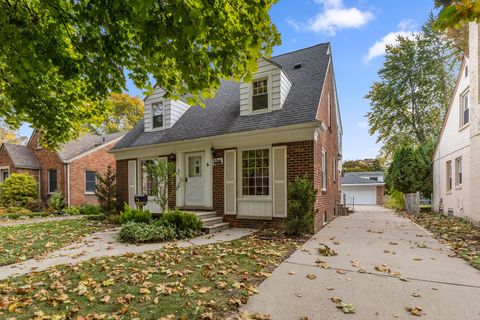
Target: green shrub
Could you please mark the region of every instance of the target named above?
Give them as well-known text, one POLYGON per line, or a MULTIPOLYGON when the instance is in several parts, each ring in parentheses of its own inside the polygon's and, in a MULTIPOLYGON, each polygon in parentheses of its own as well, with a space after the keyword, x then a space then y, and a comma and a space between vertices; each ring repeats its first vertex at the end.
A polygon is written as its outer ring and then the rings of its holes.
POLYGON ((95 205, 84 205, 79 208, 80 215, 98 215, 102 214, 102 211, 100 207, 95 205))
POLYGON ((32 200, 28 202, 25 206, 25 208, 26 208, 33 212, 43 212, 46 210, 46 206, 44 202, 42 200, 38 199, 32 199, 32 200))
POLYGON ((143 211, 139 209, 132 208, 126 204, 123 211, 121 212, 120 217, 120 223, 123 224, 132 221, 142 223, 148 223, 151 221, 152 215, 148 210, 143 211))
POLYGON ((119 234, 119 239, 125 242, 134 243, 159 242, 171 240, 175 238, 176 236, 175 230, 171 227, 154 224, 141 223, 130 221, 121 226, 119 234))
POLYGON ((27 215, 33 213, 30 210, 22 207, 8 207, 6 210, 8 214, 14 214, 27 215))
POLYGON ((20 218, 21 217, 22 217, 24 216, 18 213, 11 213, 4 216, 5 217, 9 219, 16 220, 20 218))
POLYGON ((79 215, 80 213, 80 209, 78 207, 72 206, 68 206, 63 209, 63 213, 69 215, 79 215))
POLYGON ((51 209, 56 213, 58 213, 62 211, 62 210, 65 206, 65 200, 62 192, 55 192, 51 193, 47 203, 50 209, 51 209))
POLYGON ((85 219, 95 221, 101 221, 105 220, 106 216, 102 213, 98 214, 94 214, 86 215, 85 219))
POLYGON ((390 195, 386 200, 385 204, 387 208, 393 209, 397 211, 401 211, 405 209, 405 201, 404 194, 401 192, 396 190, 392 190, 390 195))
POLYGON ((120 215, 116 214, 114 215, 108 215, 106 218, 107 223, 114 225, 120 225, 120 215))
POLYGON ((117 211, 117 205, 116 196, 117 192, 116 185, 116 171, 109 166, 102 176, 102 174, 96 174, 97 181, 95 193, 98 199, 100 206, 102 210, 105 215, 116 215, 117 211))
POLYGON ((38 186, 36 180, 31 176, 27 174, 19 173, 13 173, 10 177, 5 180, 0 186, 0 202, 3 206, 7 207, 12 206, 16 206, 23 207, 31 201, 37 198, 37 194, 38 186))
POLYGON ((314 213, 315 215, 314 205, 316 198, 317 192, 308 178, 299 178, 297 177, 294 182, 290 183, 288 187, 288 212, 285 224, 287 234, 296 236, 308 233, 312 233, 314 228, 314 213))
POLYGON ((195 236, 201 233, 201 229, 203 224, 201 220, 194 213, 181 211, 178 209, 174 209, 176 210, 171 210, 163 214, 160 218, 156 223, 158 225, 169 226, 176 230, 178 238, 182 238, 195 236))

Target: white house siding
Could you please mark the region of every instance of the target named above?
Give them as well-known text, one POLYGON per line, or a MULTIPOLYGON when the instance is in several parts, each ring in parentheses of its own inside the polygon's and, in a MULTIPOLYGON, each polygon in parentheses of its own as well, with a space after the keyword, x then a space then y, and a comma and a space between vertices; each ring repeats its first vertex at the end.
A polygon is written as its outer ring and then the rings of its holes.
POLYGON ((479 89, 480 80, 479 77, 479 57, 480 51, 479 44, 480 32, 478 24, 474 23, 470 23, 469 50, 470 64, 469 68, 470 80, 470 112, 471 116, 469 133, 471 138, 470 141, 470 180, 470 205, 468 215, 474 221, 480 222, 480 137, 480 122, 479 89))
POLYGON ((376 205, 376 185, 371 186, 367 185, 355 186, 347 186, 343 185, 342 188, 342 193, 349 197, 354 197, 354 203, 360 205, 376 205))
POLYGON ((465 91, 469 89, 469 77, 465 75, 465 67, 471 64, 466 59, 457 81, 457 85, 438 145, 434 155, 433 186, 433 205, 435 210, 439 210, 442 206, 444 213, 450 212, 457 216, 471 216, 470 191, 471 172, 470 167, 470 125, 460 127, 460 114, 461 106, 460 97, 465 91), (456 180, 455 160, 461 157, 462 161, 462 184, 459 186, 456 180), (447 163, 450 160, 452 164, 452 173, 453 181, 451 190, 447 191, 447 163))
MULTIPOLYGON (((164 128, 169 128, 173 126, 176 122, 185 112, 188 109, 189 105, 184 102, 180 100, 173 100, 169 99, 164 101, 164 128)), ((145 132, 148 132, 154 130, 152 127, 152 104, 162 101, 166 91, 156 86, 153 93, 145 99, 144 104, 144 114, 145 132)))
MULTIPOLYGON (((281 68, 265 59, 261 59, 259 63, 257 72, 253 75, 253 80, 260 79, 268 77, 269 107, 268 111, 281 109, 290 89, 292 84, 281 68)), ((252 82, 240 82, 240 115, 243 116, 251 114, 252 82)), ((266 112, 262 110, 261 112, 266 112)))

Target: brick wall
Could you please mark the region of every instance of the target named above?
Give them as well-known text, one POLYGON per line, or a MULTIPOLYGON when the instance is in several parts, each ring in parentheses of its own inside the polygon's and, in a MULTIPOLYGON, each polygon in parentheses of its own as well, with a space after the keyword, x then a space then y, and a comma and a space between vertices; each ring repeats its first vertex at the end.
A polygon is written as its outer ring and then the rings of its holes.
MULTIPOLYGON (((213 174, 212 185, 213 183, 213 209, 219 214, 224 215, 224 167, 223 163, 220 165, 214 165, 212 170, 213 174)), ((214 153, 213 158, 224 158, 225 149, 218 150, 216 148, 214 153)))
POLYGON ((112 143, 107 145, 80 158, 71 162, 69 166, 70 184, 70 204, 76 206, 87 204, 98 204, 97 197, 93 194, 85 194, 85 171, 93 171, 102 174, 106 171, 109 166, 115 169, 115 160, 114 155, 107 153, 112 148, 114 144, 112 143))
POLYGON ((15 172, 15 165, 14 167, 13 162, 11 159, 7 151, 3 148, 0 153, 0 166, 9 166, 9 171, 10 173, 15 172))
POLYGON ((377 186, 376 189, 376 204, 379 205, 383 205, 384 203, 385 186, 377 186))

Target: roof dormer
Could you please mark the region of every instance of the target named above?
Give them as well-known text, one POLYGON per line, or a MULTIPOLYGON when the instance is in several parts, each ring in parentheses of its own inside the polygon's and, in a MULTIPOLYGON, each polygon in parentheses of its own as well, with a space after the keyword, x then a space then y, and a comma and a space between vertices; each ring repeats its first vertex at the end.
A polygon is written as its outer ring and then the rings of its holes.
POLYGON ((268 59, 263 58, 258 61, 258 71, 254 74, 251 82, 240 82, 240 115, 245 116, 274 111, 282 108, 292 84, 291 80, 280 65, 268 59))
POLYGON ((145 99, 144 116, 144 128, 145 132, 157 131, 169 128, 171 128, 189 107, 190 106, 181 100, 166 99, 165 96, 166 91, 156 86, 153 93, 145 99))

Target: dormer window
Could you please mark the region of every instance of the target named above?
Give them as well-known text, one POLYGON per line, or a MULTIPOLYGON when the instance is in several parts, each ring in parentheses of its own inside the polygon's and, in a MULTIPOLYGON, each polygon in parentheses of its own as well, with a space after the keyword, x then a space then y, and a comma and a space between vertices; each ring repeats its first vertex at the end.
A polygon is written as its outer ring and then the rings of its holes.
POLYGON ((153 128, 163 128, 164 126, 164 103, 165 102, 162 101, 155 103, 152 104, 152 118, 153 128))
POLYGON ((268 79, 262 79, 253 82, 252 106, 252 111, 256 111, 261 110, 268 109, 268 79))

